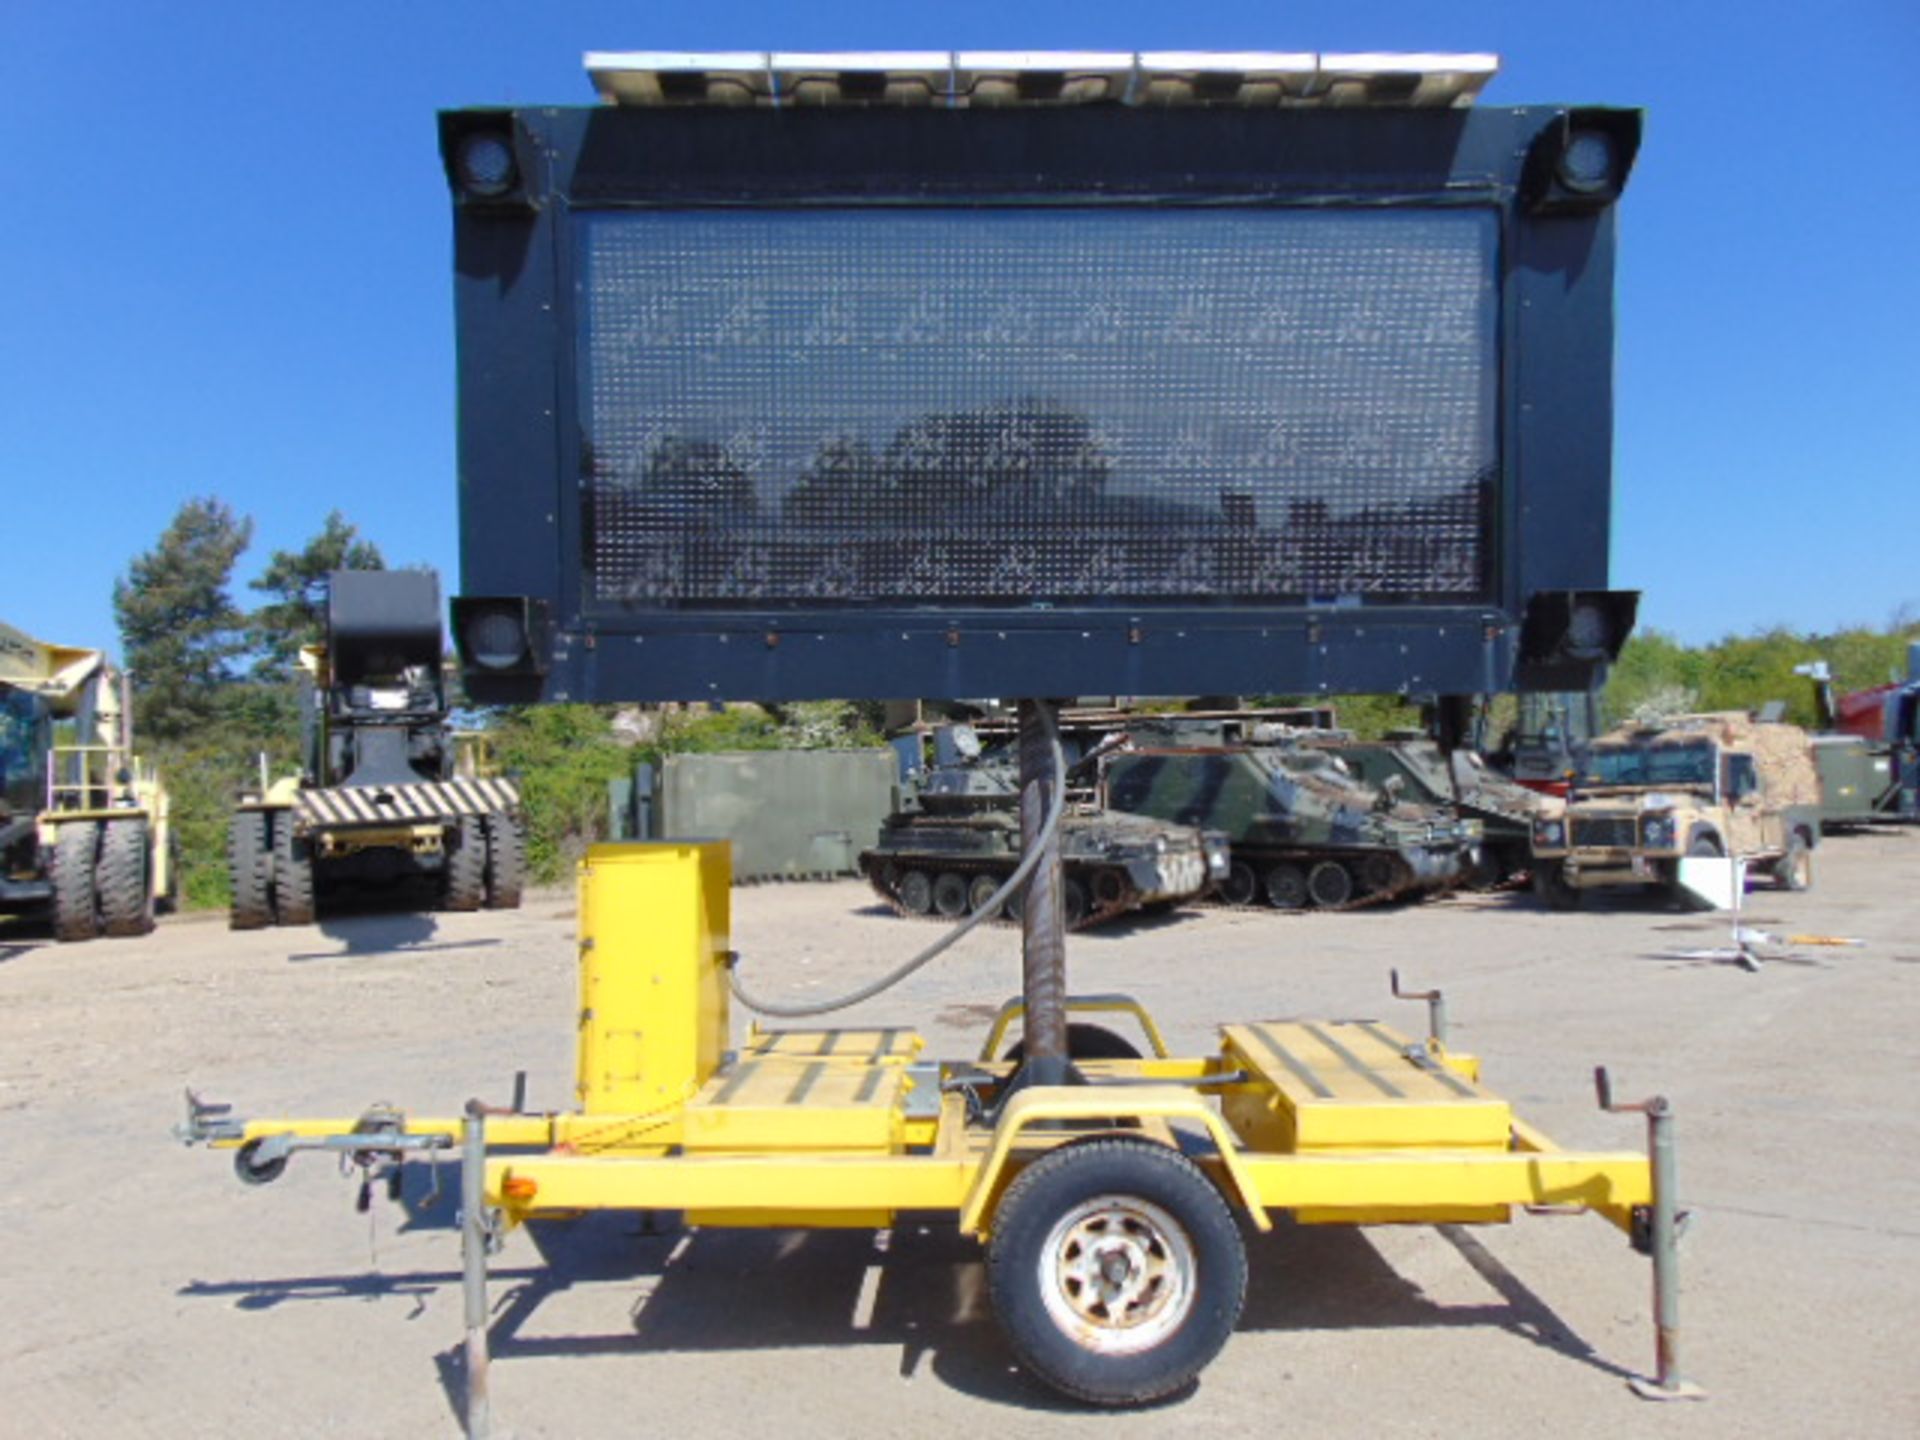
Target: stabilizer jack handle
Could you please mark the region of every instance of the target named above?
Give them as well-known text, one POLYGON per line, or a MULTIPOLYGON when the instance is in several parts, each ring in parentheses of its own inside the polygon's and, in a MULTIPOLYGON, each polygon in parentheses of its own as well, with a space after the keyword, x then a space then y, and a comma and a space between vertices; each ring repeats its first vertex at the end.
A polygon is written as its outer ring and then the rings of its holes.
POLYGON ((1444 993, 1438 989, 1419 991, 1403 990, 1398 969, 1390 969, 1390 990, 1395 998, 1426 1002, 1428 1007, 1429 1039, 1432 1046, 1444 1050, 1448 1044, 1449 1018, 1444 993))
POLYGON ((1677 1171, 1672 1108, 1666 1097, 1657 1095, 1633 1103, 1615 1100, 1610 1074, 1605 1066, 1596 1067, 1594 1077, 1599 1108, 1611 1114, 1639 1113, 1646 1115, 1653 1195, 1644 1242, 1652 1261, 1654 1313, 1656 1332, 1656 1373, 1654 1378, 1634 1377, 1626 1383, 1636 1395, 1649 1400, 1696 1400, 1706 1398, 1706 1390, 1685 1378, 1681 1363, 1677 1242, 1685 1218, 1677 1209, 1677 1171))

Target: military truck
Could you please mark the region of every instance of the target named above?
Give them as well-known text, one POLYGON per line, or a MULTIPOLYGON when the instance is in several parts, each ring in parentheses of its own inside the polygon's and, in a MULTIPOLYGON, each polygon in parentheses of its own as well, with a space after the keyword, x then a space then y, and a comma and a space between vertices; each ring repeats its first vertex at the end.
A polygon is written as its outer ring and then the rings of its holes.
POLYGON ((152 930, 156 907, 171 900, 176 886, 169 797, 155 769, 135 753, 124 678, 101 650, 49 643, 0 623, 0 913, 50 915, 56 940, 69 941, 140 935, 152 930))
POLYGON ((1728 712, 1675 717, 1656 725, 1626 724, 1592 743, 1567 798, 1548 801, 1533 826, 1533 882, 1536 893, 1551 908, 1574 909, 1587 889, 1618 886, 1657 887, 1688 903, 1677 877, 1681 857, 1729 857, 1768 873, 1782 889, 1803 890, 1812 884, 1812 855, 1820 833, 1820 790, 1809 736, 1800 727, 1728 712))
MULTIPOLYGON (((1009 748, 985 749, 970 724, 941 727, 935 763, 903 779, 899 803, 883 823, 876 843, 858 856, 859 867, 877 893, 905 915, 957 918, 984 907, 1018 864, 1022 853, 1017 759, 1009 748)), ((1091 749, 1069 769, 1068 809, 1061 820, 1062 904, 1069 928, 1083 928, 1147 906, 1196 898, 1227 877, 1228 849, 1225 837, 1185 825, 1101 811, 1084 781, 1099 759, 1091 749)), ((1004 919, 1019 918, 1019 897, 1009 903, 1004 919)))
POLYGON ((435 881, 442 909, 517 908, 523 884, 524 846, 517 788, 507 779, 458 774, 442 668, 442 630, 437 576, 423 571, 337 571, 328 578, 327 644, 302 653, 304 754, 302 769, 241 800, 230 820, 228 855, 231 889, 230 925, 236 929, 313 923, 323 887, 340 894, 421 879, 435 881))
POLYGON ((1475 858, 1472 882, 1484 888, 1500 884, 1529 869, 1532 822, 1542 805, 1540 794, 1492 770, 1478 753, 1463 748, 1446 755, 1434 740, 1418 731, 1394 731, 1377 741, 1360 741, 1342 733, 1309 742, 1341 758, 1356 777, 1379 791, 1396 786, 1396 793, 1423 805, 1439 807, 1479 823, 1483 837, 1475 858))
POLYGON ((1227 876, 1216 892, 1225 904, 1250 905, 1261 899, 1277 909, 1339 908, 1431 892, 1459 884, 1469 876, 1481 835, 1479 822, 1458 819, 1442 808, 1414 803, 1365 785, 1338 756, 1301 741, 1301 732, 1278 733, 1256 726, 1246 744, 1214 743, 1205 726, 1197 734, 1176 719, 1142 723, 1127 749, 1105 761, 1103 795, 1109 809, 1222 831, 1232 844, 1227 876))

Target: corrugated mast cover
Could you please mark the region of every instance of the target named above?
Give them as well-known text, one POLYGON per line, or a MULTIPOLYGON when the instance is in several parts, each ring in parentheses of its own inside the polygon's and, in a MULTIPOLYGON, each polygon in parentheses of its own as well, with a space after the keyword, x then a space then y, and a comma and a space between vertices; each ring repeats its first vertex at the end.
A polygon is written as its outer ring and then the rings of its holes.
POLYGON ((1137 106, 1366 107, 1455 108, 1469 106, 1499 68, 1492 54, 1371 53, 1006 51, 702 52, 587 52, 584 63, 601 98, 623 106, 719 105, 764 107, 873 105, 946 107, 1118 103, 1137 106))

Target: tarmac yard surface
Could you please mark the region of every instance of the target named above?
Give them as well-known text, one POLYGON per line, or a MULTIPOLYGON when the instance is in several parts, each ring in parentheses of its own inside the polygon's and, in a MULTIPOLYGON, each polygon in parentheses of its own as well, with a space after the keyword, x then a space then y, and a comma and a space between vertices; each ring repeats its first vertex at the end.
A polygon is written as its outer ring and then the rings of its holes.
MULTIPOLYGON (((1285 1226, 1250 1242, 1251 1286, 1241 1329, 1191 1393, 1147 1412, 1114 1415, 1074 1408, 1017 1371, 991 1317, 978 1249, 937 1220, 888 1232, 650 1232, 637 1216, 613 1215, 515 1233, 493 1263, 495 1433, 521 1436, 1212 1435, 1913 1437, 1920 1425, 1920 832, 1830 838, 1809 894, 1752 893, 1748 922, 1773 931, 1860 936, 1865 950, 1804 948, 1756 973, 1670 953, 1725 943, 1726 920, 1627 902, 1550 915, 1516 894, 1330 916, 1190 910, 1070 939, 1073 989, 1137 993, 1180 1051, 1212 1051, 1216 1021, 1301 1015, 1373 1016, 1419 1035, 1423 1008, 1387 998, 1387 969, 1448 992, 1457 1047, 1482 1056, 1488 1085, 1565 1146, 1637 1148, 1645 1123, 1595 1109, 1590 1067, 1609 1063, 1622 1099, 1663 1091, 1676 1107, 1683 1199, 1696 1218, 1682 1249, 1686 1367, 1712 1394, 1704 1404, 1648 1405, 1621 1383, 1652 1363, 1649 1265, 1599 1218, 1518 1216, 1510 1227, 1354 1229, 1285 1226)), ((0 931, 0 1432, 20 1436, 449 1435, 459 1432, 458 1162, 409 1178, 410 1215, 380 1197, 356 1214, 357 1180, 310 1154, 265 1189, 236 1184, 226 1157, 170 1143, 187 1083, 247 1114, 354 1114, 375 1100, 449 1116, 472 1094, 502 1104, 525 1068, 535 1109, 570 1105, 576 1001, 572 896, 552 891, 516 913, 364 917, 237 935, 215 922, 172 922, 144 940, 60 947, 0 931)), ((736 891, 733 936, 753 985, 774 995, 828 995, 866 979, 928 941, 931 928, 881 913, 864 885, 852 882, 736 891)), ((969 1056, 1018 977, 1017 934, 994 927, 843 1021, 919 1025, 933 1055, 969 1056)))

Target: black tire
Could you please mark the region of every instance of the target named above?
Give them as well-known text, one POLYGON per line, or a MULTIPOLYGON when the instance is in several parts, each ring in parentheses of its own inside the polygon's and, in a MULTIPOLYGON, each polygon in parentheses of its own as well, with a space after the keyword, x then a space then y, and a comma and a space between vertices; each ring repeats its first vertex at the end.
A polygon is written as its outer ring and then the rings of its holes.
POLYGON ((1298 865, 1291 862, 1281 862, 1269 868, 1263 878, 1263 891, 1269 905, 1275 909, 1296 910, 1304 908, 1310 899, 1305 871, 1298 865))
POLYGON ((97 883, 97 864, 101 825, 91 821, 71 821, 58 825, 52 876, 54 897, 53 916, 55 937, 63 943, 94 939, 101 931, 97 883))
POLYGON ((1407 866, 1396 856, 1382 852, 1374 852, 1363 858, 1359 868, 1359 878, 1362 894, 1373 895, 1401 888, 1407 877, 1407 866))
POLYGON ((448 847, 443 857, 442 884, 442 908, 447 911, 462 912, 479 910, 486 899, 486 873, 487 850, 483 828, 478 816, 462 816, 446 829, 445 842, 448 847))
POLYGON ((1104 869, 1094 873, 1089 881, 1093 897, 1103 910, 1119 909, 1126 900, 1130 889, 1125 873, 1116 869, 1104 869))
POLYGON ((1245 1296, 1248 1266, 1239 1227, 1217 1189, 1191 1161, 1168 1146, 1130 1138, 1108 1138, 1066 1145, 1031 1163, 1009 1186, 993 1217, 987 1264, 991 1304, 1017 1359, 1039 1379, 1077 1400, 1101 1406, 1136 1405, 1163 1397, 1187 1386, 1221 1349, 1238 1322, 1245 1296), (1073 1272, 1108 1257, 1126 1271, 1093 1278, 1073 1272), (1109 1236, 1114 1243, 1100 1253, 1093 1248, 1109 1236))
POLYGON ((519 821, 511 814, 495 812, 486 816, 483 823, 486 847, 486 907, 492 909, 518 909, 522 902, 526 867, 524 835, 519 821))
POLYGON ((1065 926, 1070 930, 1085 921, 1088 914, 1089 906, 1086 888, 1079 880, 1069 876, 1062 879, 1061 892, 1062 919, 1065 926))
POLYGON ((273 908, 276 923, 283 926, 312 924, 316 917, 314 864, 310 846, 304 838, 296 835, 293 812, 287 811, 278 816, 273 829, 273 908))
POLYGON ((977 912, 983 909, 996 893, 1002 878, 991 874, 979 874, 974 877, 969 886, 968 901, 969 912, 977 912))
POLYGON ((1324 860, 1315 864, 1308 873, 1306 882, 1309 895, 1314 905, 1325 908, 1337 908, 1350 902, 1354 895, 1355 885, 1351 872, 1340 861, 1324 860))
POLYGON ((926 872, 917 869, 905 871, 899 878, 897 896, 900 905, 912 914, 924 916, 931 913, 933 902, 933 882, 926 872))
POLYGON ((1482 845, 1473 849, 1466 871, 1466 882, 1469 887, 1478 890, 1490 890, 1503 883, 1508 872, 1504 861, 1493 846, 1482 845))
POLYGON ((262 928, 272 923, 271 846, 272 814, 265 811, 236 811, 230 819, 228 841, 228 865, 231 896, 229 918, 230 928, 238 931, 262 928))
POLYGON ((1723 858, 1725 853, 1719 839, 1711 833, 1702 833, 1693 837, 1688 845, 1687 856, 1695 858, 1723 858))
POLYGON ((1236 906, 1245 906, 1253 904, 1259 896, 1260 890, 1259 878, 1251 865, 1241 860, 1233 860, 1226 878, 1220 883, 1219 896, 1224 903, 1236 906))
POLYGON ((1811 888, 1813 879, 1811 846, 1804 832, 1794 831, 1789 838, 1786 852, 1775 868, 1775 881, 1778 888, 1794 892, 1803 892, 1811 888))
POLYGON ((235 1152, 234 1167, 238 1179, 244 1184, 251 1186, 266 1185, 280 1178, 287 1166, 290 1156, 282 1155, 268 1161, 256 1164, 255 1157, 262 1144, 260 1138, 243 1143, 235 1152))
POLYGON ((1549 909, 1557 911, 1571 911, 1579 908, 1582 902, 1582 892, 1566 881, 1562 861, 1542 859, 1534 862, 1532 873, 1532 888, 1537 898, 1549 909))
POLYGON ((958 872, 942 872, 934 880, 932 890, 932 904, 935 911, 944 918, 958 919, 967 913, 969 892, 966 878, 958 872))
POLYGON ((97 900, 104 934, 115 937, 129 937, 147 934, 154 928, 150 828, 144 819, 133 817, 105 822, 96 876, 97 900))
MULTIPOLYGON (((1067 1027, 1068 1056, 1071 1060, 1142 1059, 1140 1050, 1124 1037, 1101 1025, 1071 1021, 1067 1027)), ((1014 1041, 1003 1054, 1003 1060, 1017 1063, 1025 1058, 1025 1046, 1023 1037, 1014 1041)))

